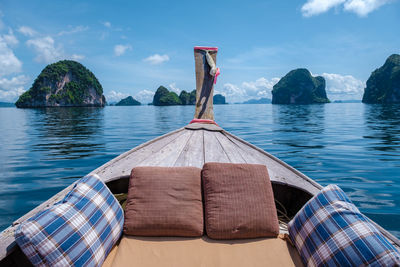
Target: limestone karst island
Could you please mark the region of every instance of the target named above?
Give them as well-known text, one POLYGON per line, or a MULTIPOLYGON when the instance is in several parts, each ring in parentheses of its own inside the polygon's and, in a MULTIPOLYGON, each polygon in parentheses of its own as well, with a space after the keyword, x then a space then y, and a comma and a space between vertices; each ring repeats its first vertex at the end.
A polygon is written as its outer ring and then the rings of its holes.
POLYGON ((142 104, 131 96, 129 96, 125 98, 120 100, 119 102, 114 105, 116 106, 135 106, 140 105, 142 104))
POLYGON ((291 71, 287 74, 273 87, 272 94, 272 104, 303 104, 326 103, 330 102, 327 96, 325 89, 325 80, 322 76, 313 77, 310 72, 306 69, 296 69, 291 71))
MULTIPOLYGON (((169 91, 166 87, 160 86, 155 93, 152 104, 156 106, 161 106, 184 105, 196 105, 196 90, 194 90, 189 93, 183 89, 180 93, 179 96, 174 92, 169 91)), ((224 96, 220 94, 215 94, 213 97, 213 104, 227 104, 224 96)))
POLYGON ((396 54, 389 56, 383 66, 375 70, 371 75, 367 81, 367 86, 365 89, 362 101, 364 103, 378 103, 382 104, 391 103, 400 103, 400 55, 396 54))
POLYGON ((93 73, 81 64, 75 61, 69 60, 63 60, 56 63, 46 66, 35 80, 31 88, 20 96, 15 105, 19 108, 55 107, 63 106, 70 107, 101 107, 105 106, 106 102, 103 92, 103 88, 93 73))

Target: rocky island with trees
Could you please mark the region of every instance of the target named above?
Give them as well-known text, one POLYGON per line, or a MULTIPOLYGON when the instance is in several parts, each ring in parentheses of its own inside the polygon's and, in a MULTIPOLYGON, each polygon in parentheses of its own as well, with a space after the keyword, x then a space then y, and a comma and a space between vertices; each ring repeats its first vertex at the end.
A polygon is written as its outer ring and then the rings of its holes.
MULTIPOLYGON (((196 105, 196 90, 191 91, 190 93, 184 90, 181 91, 179 95, 174 92, 169 91, 166 87, 160 86, 157 90, 153 98, 152 104, 156 106, 161 106, 184 105, 196 105)), ((226 104, 225 97, 220 94, 213 95, 213 100, 214 104, 226 104)))
POLYGON ((327 96, 325 89, 325 79, 321 76, 313 77, 309 71, 309 70, 302 68, 291 71, 282 78, 281 78, 277 84, 273 86, 272 95, 272 104, 305 104, 328 103, 330 102, 327 96))
POLYGON ((131 96, 129 96, 125 98, 120 100, 119 102, 114 105, 116 106, 134 106, 141 105, 141 102, 138 101, 131 96))
POLYGON ((373 104, 377 104, 400 103, 400 55, 396 54, 393 54, 386 59, 384 65, 372 72, 372 73, 367 81, 366 86, 362 100, 363 103, 373 104))
POLYGON ((81 64, 75 61, 69 60, 63 60, 46 66, 35 80, 31 88, 20 96, 15 105, 19 108, 55 107, 101 107, 105 106, 106 102, 103 92, 103 88, 93 73, 81 64))

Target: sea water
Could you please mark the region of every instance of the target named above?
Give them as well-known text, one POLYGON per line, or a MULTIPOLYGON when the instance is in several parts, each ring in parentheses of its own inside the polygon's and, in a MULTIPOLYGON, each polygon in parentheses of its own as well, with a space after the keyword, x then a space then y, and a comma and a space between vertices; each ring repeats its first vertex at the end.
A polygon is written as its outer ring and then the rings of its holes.
MULTIPOLYGON (((322 185, 335 184, 339 185, 365 214, 398 237, 400 237, 400 105, 367 105, 360 103, 333 103, 322 105, 273 105, 269 104, 237 105, 215 105, 214 109, 216 122, 226 130, 267 151, 296 168, 322 185)), ((193 118, 194 106, 182 106, 160 107, 143 105, 126 107, 108 106, 104 108, 62 108, 32 109, 0 108, 0 232, 14 221, 76 180, 120 154, 151 139, 184 126, 193 118)))

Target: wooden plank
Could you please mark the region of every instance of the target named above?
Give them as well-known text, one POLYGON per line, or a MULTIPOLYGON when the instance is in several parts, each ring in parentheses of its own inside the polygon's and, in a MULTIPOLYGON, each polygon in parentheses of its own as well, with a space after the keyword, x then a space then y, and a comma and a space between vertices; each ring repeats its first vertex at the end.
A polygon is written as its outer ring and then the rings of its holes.
POLYGON ((194 118, 201 119, 205 119, 214 120, 213 105, 214 79, 214 75, 209 74, 211 69, 210 64, 212 62, 216 64, 217 49, 196 49, 196 46, 194 50, 195 62, 196 84, 196 98, 195 113, 194 118))
POLYGON ((226 154, 227 154, 230 160, 230 162, 235 163, 248 163, 247 154, 248 153, 243 153, 243 150, 242 150, 233 142, 223 134, 221 133, 214 133, 215 138, 218 140, 226 154))
POLYGON ((103 165, 90 173, 98 174, 104 182, 106 182, 120 176, 129 175, 132 168, 139 165, 142 162, 152 156, 156 153, 175 140, 181 137, 187 131, 183 128, 177 130, 162 136, 149 141, 119 156, 103 165))
POLYGON ((185 130, 182 135, 170 142, 161 149, 142 161, 135 166, 162 166, 166 167, 173 166, 182 151, 186 145, 189 139, 195 131, 185 130))
POLYGON ((231 162, 231 161, 218 140, 215 136, 215 133, 213 132, 208 131, 204 131, 204 154, 205 162, 227 162, 227 163, 231 162))
POLYGON ((301 188, 307 191, 313 195, 319 192, 319 190, 323 187, 308 177, 284 162, 275 157, 261 149, 231 134, 225 131, 221 132, 229 139, 237 145, 243 152, 249 164, 250 163, 257 163, 266 165, 270 173, 271 180, 279 181, 280 182, 301 188))
POLYGON ((174 166, 192 166, 200 168, 204 165, 204 131, 202 130, 195 130, 197 131, 193 131, 193 133, 191 137, 188 141, 185 147, 174 164, 174 166))

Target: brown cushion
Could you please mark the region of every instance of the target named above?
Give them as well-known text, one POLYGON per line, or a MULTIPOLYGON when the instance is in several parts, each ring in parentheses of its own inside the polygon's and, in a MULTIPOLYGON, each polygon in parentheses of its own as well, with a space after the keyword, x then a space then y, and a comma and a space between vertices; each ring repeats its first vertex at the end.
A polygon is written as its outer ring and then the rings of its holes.
POLYGON ((201 189, 201 169, 192 167, 137 167, 132 169, 128 191, 127 204, 125 210, 124 233, 128 235, 151 236, 185 236, 189 237, 200 236, 203 234, 203 209, 201 189))
POLYGON ((202 173, 205 207, 205 222, 207 235, 211 238, 216 239, 228 239, 245 238, 268 237, 277 236, 279 233, 279 227, 272 188, 267 169, 264 165, 250 164, 210 163, 206 163, 203 167, 202 173))

